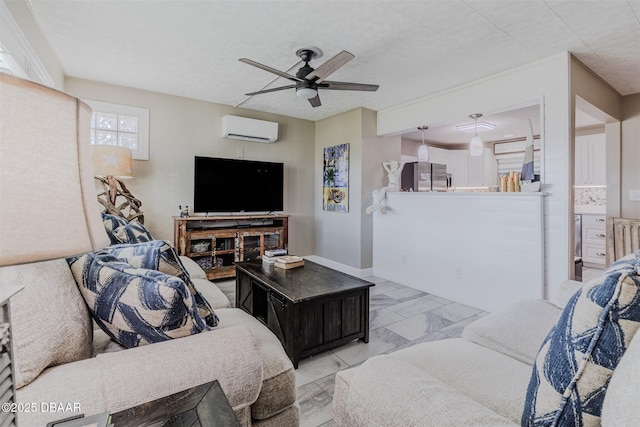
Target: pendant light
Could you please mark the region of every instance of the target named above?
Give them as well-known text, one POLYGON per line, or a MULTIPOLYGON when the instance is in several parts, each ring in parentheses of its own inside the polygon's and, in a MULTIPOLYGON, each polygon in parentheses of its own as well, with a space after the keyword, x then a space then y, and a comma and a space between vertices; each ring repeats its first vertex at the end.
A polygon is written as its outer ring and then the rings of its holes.
POLYGON ((416 128, 422 132, 422 143, 419 148, 418 153, 418 161, 421 162, 428 162, 429 159, 429 155, 428 146, 425 145, 424 137, 424 133, 428 128, 428 126, 419 126, 421 127, 416 128))
POLYGON ((477 119, 483 116, 481 115, 483 114, 478 113, 469 115, 470 118, 474 119, 474 135, 471 140, 469 148, 471 156, 479 156, 483 155, 483 143, 482 139, 478 136, 477 131, 477 119))

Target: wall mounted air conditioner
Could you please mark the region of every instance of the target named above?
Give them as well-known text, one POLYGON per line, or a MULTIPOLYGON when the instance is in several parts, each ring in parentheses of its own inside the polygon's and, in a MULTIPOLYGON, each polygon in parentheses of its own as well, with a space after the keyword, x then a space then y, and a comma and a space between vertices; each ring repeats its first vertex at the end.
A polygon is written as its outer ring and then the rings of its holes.
POLYGON ((228 115, 222 116, 221 132, 221 136, 225 138, 267 143, 272 143, 276 141, 278 137, 278 123, 228 115))

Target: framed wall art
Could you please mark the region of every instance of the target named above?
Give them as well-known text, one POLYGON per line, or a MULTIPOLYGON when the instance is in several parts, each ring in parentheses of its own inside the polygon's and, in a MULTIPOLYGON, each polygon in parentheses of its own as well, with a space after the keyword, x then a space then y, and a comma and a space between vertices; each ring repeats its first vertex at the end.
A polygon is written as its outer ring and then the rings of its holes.
POLYGON ((323 210, 337 212, 348 213, 349 187, 349 143, 323 148, 323 210))

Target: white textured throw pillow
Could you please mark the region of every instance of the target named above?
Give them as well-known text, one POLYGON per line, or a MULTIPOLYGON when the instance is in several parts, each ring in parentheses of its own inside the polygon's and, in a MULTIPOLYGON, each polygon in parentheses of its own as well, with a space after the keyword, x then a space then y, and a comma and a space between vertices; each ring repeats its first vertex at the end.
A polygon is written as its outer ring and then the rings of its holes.
POLYGON ((25 288, 10 299, 12 338, 14 355, 15 383, 16 388, 20 388, 34 380, 42 371, 49 367, 84 359, 90 356, 92 344, 92 329, 91 318, 66 261, 62 259, 51 261, 0 268, 0 285, 19 285, 25 288))

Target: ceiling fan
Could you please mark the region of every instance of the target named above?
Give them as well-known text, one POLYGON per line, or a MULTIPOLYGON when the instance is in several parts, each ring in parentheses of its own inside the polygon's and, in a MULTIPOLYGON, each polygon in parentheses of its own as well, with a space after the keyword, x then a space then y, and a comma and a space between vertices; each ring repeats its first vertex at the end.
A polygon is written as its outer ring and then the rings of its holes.
POLYGON ((308 99, 312 107, 319 107, 321 103, 318 93, 318 89, 329 90, 374 91, 378 90, 378 85, 332 81, 324 80, 355 57, 354 55, 344 50, 322 64, 315 69, 308 64, 311 60, 322 55, 319 49, 311 47, 306 47, 297 50, 296 53, 305 64, 298 70, 295 76, 262 64, 246 58, 238 59, 240 61, 264 70, 295 82, 294 84, 248 93, 245 95, 250 96, 294 88, 297 95, 303 98, 308 99))

